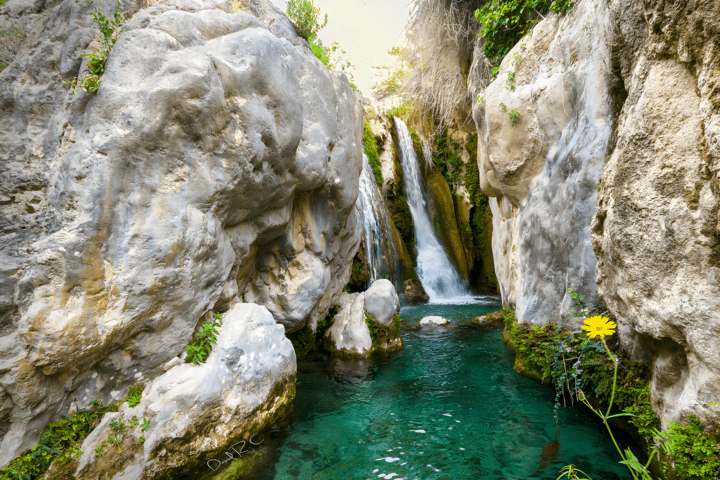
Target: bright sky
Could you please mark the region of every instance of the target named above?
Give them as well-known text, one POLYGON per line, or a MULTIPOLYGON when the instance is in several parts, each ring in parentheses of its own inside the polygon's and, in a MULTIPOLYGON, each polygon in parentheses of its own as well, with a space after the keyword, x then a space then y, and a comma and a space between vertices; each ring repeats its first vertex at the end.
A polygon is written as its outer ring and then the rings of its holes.
MULTIPOLYGON (((372 97, 371 86, 377 81, 375 77, 379 71, 370 67, 377 66, 389 66, 394 64, 394 58, 386 53, 398 43, 409 17, 410 0, 315 0, 315 5, 319 7, 322 15, 328 13, 328 25, 318 34, 324 45, 329 46, 334 42, 338 42, 341 48, 348 53, 344 57, 356 66, 353 71, 354 81, 365 97, 372 97)), ((286 8, 286 0, 271 0, 284 12, 286 8)))

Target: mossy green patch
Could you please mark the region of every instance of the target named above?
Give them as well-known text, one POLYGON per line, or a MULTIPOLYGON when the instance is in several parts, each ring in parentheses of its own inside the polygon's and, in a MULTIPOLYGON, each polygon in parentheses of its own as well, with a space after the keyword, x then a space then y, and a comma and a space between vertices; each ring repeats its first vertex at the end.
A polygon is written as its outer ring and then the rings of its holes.
POLYGON ((383 183, 383 179, 382 170, 379 158, 378 149, 376 140, 366 119, 364 122, 363 141, 364 150, 367 156, 375 178, 377 185, 382 187, 383 183))
MULTIPOLYGON (((570 330, 552 324, 540 325, 518 324, 512 311, 503 309, 505 326, 503 340, 507 346, 516 352, 514 369, 519 373, 535 380, 554 384, 558 401, 565 400, 569 405, 581 390, 594 406, 606 410, 613 395, 613 376, 616 368, 599 339, 591 339, 579 330, 570 330)), ((675 444, 675 452, 672 458, 664 457, 661 464, 655 456, 650 466, 656 477, 689 480, 720 478, 720 423, 717 415, 712 415, 703 422, 694 416, 689 416, 683 423, 671 422, 667 432, 671 435, 685 436, 675 444)), ((643 363, 629 360, 610 340, 609 346, 619 358, 616 387, 614 392, 612 413, 630 413, 628 424, 643 442, 647 452, 652 450, 660 420, 651 405, 650 392, 651 370, 643 363)))
POLYGON ((465 252, 457 226, 455 215, 453 198, 448 184, 444 177, 440 172, 436 171, 428 177, 427 182, 431 192, 433 194, 438 211, 439 218, 436 219, 439 223, 442 235, 446 243, 446 248, 450 253, 461 273, 466 279, 469 279, 469 274, 465 252))

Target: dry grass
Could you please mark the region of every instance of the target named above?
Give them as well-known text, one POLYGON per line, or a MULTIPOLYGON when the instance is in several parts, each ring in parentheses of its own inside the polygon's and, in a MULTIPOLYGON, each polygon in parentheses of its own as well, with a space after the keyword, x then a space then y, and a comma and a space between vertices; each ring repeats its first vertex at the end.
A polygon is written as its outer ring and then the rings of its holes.
POLYGON ((482 59, 473 61, 473 51, 478 47, 477 36, 480 26, 474 16, 474 11, 484 4, 487 0, 414 0, 410 21, 406 30, 412 52, 413 68, 401 91, 406 97, 413 99, 410 124, 426 138, 432 138, 445 127, 464 128, 471 120, 471 107, 478 84, 483 88, 490 82, 490 75, 482 79, 483 71, 487 67, 482 59), (468 82, 470 73, 476 77, 468 82), (477 75, 481 76, 479 83, 477 75))
POLYGON ((0 71, 7 67, 12 61, 27 35, 24 29, 12 26, 8 28, 0 30, 0 71))

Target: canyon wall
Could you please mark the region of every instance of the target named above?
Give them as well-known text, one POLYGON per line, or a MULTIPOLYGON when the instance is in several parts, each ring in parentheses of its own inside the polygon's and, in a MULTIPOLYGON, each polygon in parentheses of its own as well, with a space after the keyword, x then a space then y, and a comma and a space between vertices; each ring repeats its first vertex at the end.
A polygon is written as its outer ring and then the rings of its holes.
MULTIPOLYGON (((257 303, 290 333, 323 318, 344 289, 361 236, 355 205, 362 162, 362 107, 344 74, 328 72, 283 14, 267 1, 183 0, 125 1, 121 6, 125 24, 106 64, 98 92, 71 94, 65 82, 88 72, 85 54, 99 46, 98 31, 92 28, 92 6, 110 14, 119 8, 114 0, 65 0, 57 2, 10 0, 0 9, 0 30, 15 26, 27 32, 11 64, 0 73, 0 266, 0 466, 38 441, 34 431, 96 399, 105 402, 124 397, 135 380, 148 384, 166 371, 162 366, 184 352, 200 319, 210 312, 227 310, 238 302, 257 303)), ((288 367, 267 373, 267 384, 294 382, 294 353, 288 367)), ((243 331, 228 325, 220 333, 243 331)), ((227 321, 250 321, 237 314, 227 321)), ((158 439, 153 448, 164 448, 158 439)))
POLYGON ((720 330, 720 224, 718 219, 720 148, 720 4, 711 0, 673 1, 581 0, 565 16, 551 15, 542 21, 506 55, 496 79, 484 90, 478 74, 470 83, 471 91, 483 97, 472 109, 481 140, 478 151, 481 188, 491 199, 493 214, 493 251, 504 304, 516 310, 519 320, 534 323, 569 319, 576 308, 567 293, 570 287, 585 295, 589 305, 610 313, 618 321, 621 342, 628 351, 654 366, 652 399, 654 408, 665 421, 691 413, 704 414, 720 394, 720 358, 717 353, 720 330))

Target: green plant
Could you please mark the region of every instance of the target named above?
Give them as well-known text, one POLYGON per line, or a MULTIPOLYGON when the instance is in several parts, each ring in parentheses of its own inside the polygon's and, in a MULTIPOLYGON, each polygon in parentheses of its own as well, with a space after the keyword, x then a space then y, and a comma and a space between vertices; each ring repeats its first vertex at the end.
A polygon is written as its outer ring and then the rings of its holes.
POLYGON ((699 480, 720 478, 720 423, 717 415, 713 414, 706 420, 706 424, 701 423, 697 416, 691 415, 686 419, 687 425, 682 425, 677 422, 669 422, 668 434, 679 436, 675 443, 675 451, 672 456, 679 478, 686 480, 699 480))
POLYGON ((217 340, 218 333, 217 328, 220 326, 221 316, 220 312, 216 312, 212 321, 203 322, 200 327, 200 331, 188 346, 187 351, 186 363, 193 363, 197 365, 206 361, 208 356, 217 340))
POLYGON ((94 28, 99 28, 101 35, 101 46, 92 52, 81 55, 87 58, 88 73, 80 79, 75 78, 71 81, 66 81, 70 86, 70 91, 75 94, 78 87, 88 94, 98 91, 100 83, 100 77, 104 72, 104 68, 110 53, 118 38, 121 32, 119 30, 121 26, 122 16, 120 12, 121 4, 118 0, 118 11, 114 13, 111 20, 96 6, 92 13, 94 28))
POLYGON ((486 57, 498 65, 500 61, 523 36, 530 31, 539 17, 549 12, 560 13, 570 10, 574 4, 574 0, 490 0, 475 12, 475 17, 481 25, 479 35, 485 38, 485 44, 483 48, 486 57))
POLYGON ((405 121, 406 121, 411 114, 412 110, 412 100, 407 100, 397 106, 394 106, 387 110, 387 114, 392 117, 397 117, 405 121))
POLYGON ((149 428, 150 425, 150 421, 144 418, 141 426, 141 430, 144 432, 146 432, 149 428))
POLYGON ((27 33, 23 28, 19 28, 12 25, 6 28, 0 28, 0 72, 7 68, 13 60, 23 41, 27 37, 27 33))
POLYGON ((393 323, 396 331, 399 330, 402 324, 402 321, 399 313, 396 313, 393 317, 393 323))
POLYGON ((516 90, 515 79, 515 72, 511 71, 508 71, 507 76, 506 82, 506 86, 512 91, 516 90))
POLYGON ((449 137, 447 130, 443 130, 441 134, 436 138, 435 145, 435 151, 433 154, 433 160, 435 165, 445 178, 454 193, 463 176, 463 172, 464 164, 461 157, 457 152, 461 150, 460 145, 449 137))
POLYGON ((378 333, 379 329, 377 323, 377 321, 366 311, 364 311, 365 317, 365 321, 369 329, 372 340, 375 341, 375 339, 378 333))
POLYGON ((128 394, 127 400, 129 408, 135 408, 140 402, 142 398, 142 393, 145 388, 145 384, 138 384, 138 381, 136 379, 136 384, 128 388, 128 394))
POLYGON ((508 113, 511 123, 512 127, 516 125, 520 118, 520 113, 515 110, 516 109, 510 110, 502 101, 499 105, 502 110, 506 113, 508 113))
POLYGON ((84 440, 97 425, 107 411, 117 411, 120 402, 104 406, 93 400, 89 406, 90 409, 82 409, 68 417, 63 416, 60 421, 49 424, 46 430, 39 434, 39 442, 29 450, 15 458, 12 462, 0 471, 0 480, 31 479, 42 475, 55 461, 65 464, 77 458, 83 453, 79 448, 84 440))
POLYGON ((571 480, 591 480, 589 476, 584 472, 578 468, 571 464, 563 467, 560 472, 560 476, 555 480, 560 480, 564 478, 571 480), (579 474, 582 474, 584 478, 580 478, 579 474))
POLYGON ((287 4, 286 14, 293 24, 298 34, 299 35, 312 43, 317 37, 318 32, 326 26, 328 21, 328 17, 326 13, 322 21, 319 7, 315 7, 314 0, 289 0, 287 4))
POLYGON ((366 119, 364 122, 363 141, 364 150, 367 156, 375 178, 376 183, 381 188, 383 184, 383 177, 382 170, 379 158, 378 150, 376 141, 369 124, 366 119))

